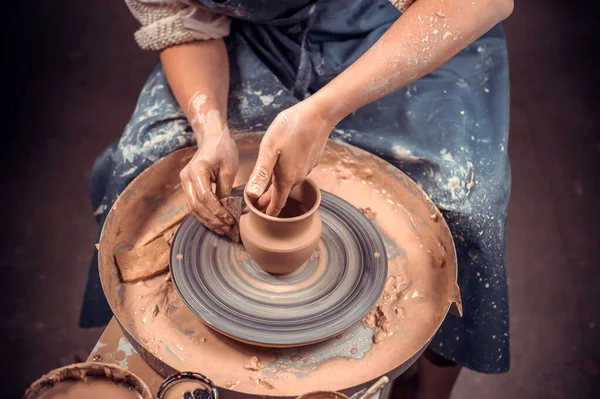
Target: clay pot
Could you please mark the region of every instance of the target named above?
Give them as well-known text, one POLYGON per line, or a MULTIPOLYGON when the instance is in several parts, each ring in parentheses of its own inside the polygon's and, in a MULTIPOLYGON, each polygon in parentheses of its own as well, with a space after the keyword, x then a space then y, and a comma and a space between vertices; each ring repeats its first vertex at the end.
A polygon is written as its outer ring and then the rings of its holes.
POLYGON ((320 204, 321 196, 319 189, 312 180, 307 179, 292 190, 285 206, 282 210, 279 217, 271 217, 257 209, 244 191, 244 197, 249 210, 240 219, 240 230, 241 238, 246 250, 252 259, 265 271, 274 274, 285 274, 292 273, 308 260, 315 250, 322 232, 322 220, 317 210, 320 204))

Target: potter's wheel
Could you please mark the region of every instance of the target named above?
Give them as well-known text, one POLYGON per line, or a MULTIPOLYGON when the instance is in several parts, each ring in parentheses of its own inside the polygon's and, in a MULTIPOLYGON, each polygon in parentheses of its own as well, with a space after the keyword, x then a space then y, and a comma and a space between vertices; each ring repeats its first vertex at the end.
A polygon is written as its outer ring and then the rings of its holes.
MULTIPOLYGON (((272 348, 246 344, 228 337, 207 326, 181 298, 173 283, 165 273, 139 283, 122 283, 113 255, 149 236, 166 232, 181 221, 188 212, 178 173, 194 156, 195 148, 182 149, 156 162, 133 181, 115 202, 104 224, 99 245, 99 272, 106 297, 126 337, 143 359, 165 377, 176 372, 193 371, 209 376, 216 384, 223 399, 252 399, 257 397, 292 398, 310 391, 342 391, 349 396, 374 382, 385 373, 391 380, 408 368, 424 350, 441 324, 452 303, 461 304, 457 283, 457 261, 452 237, 440 212, 417 184, 385 161, 348 144, 329 141, 321 161, 309 176, 323 189, 364 210, 387 248, 388 282, 379 301, 397 300, 403 310, 390 327, 395 331, 378 344, 374 344, 374 329, 360 322, 336 337, 319 343, 295 348, 272 348), (253 355, 259 359, 264 375, 244 367, 253 355), (390 288, 393 295, 385 297, 390 288)), ((234 138, 240 154, 240 165, 234 186, 245 185, 255 165, 262 135, 258 134, 235 134, 234 138)))
POLYGON ((211 232, 190 216, 184 220, 173 241, 171 256, 171 269, 173 281, 184 301, 205 323, 228 336, 257 345, 278 347, 297 346, 321 341, 341 333, 356 323, 374 306, 381 294, 387 278, 387 258, 384 244, 373 224, 353 206, 335 195, 323 191, 319 211, 323 221, 323 232, 315 254, 297 271, 289 275, 277 276, 264 272, 248 255, 241 244, 236 244, 211 232))

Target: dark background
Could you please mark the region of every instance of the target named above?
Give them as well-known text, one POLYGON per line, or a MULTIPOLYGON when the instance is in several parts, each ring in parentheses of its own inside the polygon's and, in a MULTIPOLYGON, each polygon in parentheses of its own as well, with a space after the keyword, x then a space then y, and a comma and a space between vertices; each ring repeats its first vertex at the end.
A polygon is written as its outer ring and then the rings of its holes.
MULTIPOLYGON (((33 1, 14 2, 3 14, 3 91, 0 165, 1 187, 0 217, 2 232, 0 243, 0 397, 18 397, 33 380, 53 368, 86 358, 102 330, 79 330, 76 324, 97 229, 88 199, 88 177, 94 158, 112 141, 119 137, 134 107, 139 90, 157 60, 156 54, 139 51, 132 36, 137 25, 122 1, 33 1)), ((600 12, 599 1, 517 0, 514 13, 506 23, 511 67, 511 134, 509 150, 513 169, 513 194, 510 208, 507 256, 511 307, 512 371, 502 376, 487 376, 465 371, 459 379, 453 398, 600 398, 600 261, 598 214, 600 139, 600 12)))

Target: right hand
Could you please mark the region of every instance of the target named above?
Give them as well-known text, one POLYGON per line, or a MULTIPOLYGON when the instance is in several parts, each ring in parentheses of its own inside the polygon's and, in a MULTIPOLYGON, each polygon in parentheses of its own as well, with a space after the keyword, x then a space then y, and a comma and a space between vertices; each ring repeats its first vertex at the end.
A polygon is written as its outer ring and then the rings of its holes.
MULTIPOLYGON (((219 200, 231 195, 232 187, 239 165, 239 155, 234 141, 231 137, 226 123, 222 121, 217 129, 206 129, 201 137, 198 137, 198 150, 187 165, 179 172, 188 207, 192 215, 204 226, 220 235, 227 234, 233 241, 239 241, 234 228, 236 221, 229 211, 225 209, 219 200), (213 184, 216 184, 216 191, 213 191, 213 184)), ((216 124, 206 124, 207 128, 211 126, 216 124)))
POLYGON ((314 101, 314 96, 303 101, 280 113, 271 124, 261 141, 258 158, 253 172, 247 185, 247 193, 250 198, 256 199, 259 209, 266 209, 265 213, 270 216, 277 217, 285 205, 291 190, 303 181, 315 166, 319 163, 327 142, 328 137, 334 125, 324 114, 324 107, 314 101))

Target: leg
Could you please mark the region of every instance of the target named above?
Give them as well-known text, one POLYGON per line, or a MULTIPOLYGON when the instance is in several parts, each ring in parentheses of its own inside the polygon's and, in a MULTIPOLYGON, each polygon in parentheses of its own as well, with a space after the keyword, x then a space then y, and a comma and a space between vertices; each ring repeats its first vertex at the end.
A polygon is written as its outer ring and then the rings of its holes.
POLYGON ((389 395, 389 399, 449 399, 455 383, 463 366, 458 365, 435 353, 429 347, 413 366, 395 380, 389 395))
POLYGON ((426 351, 426 353, 418 359, 418 384, 417 399, 449 399, 451 395, 452 390, 460 372, 462 367, 453 363, 430 351, 426 351))

